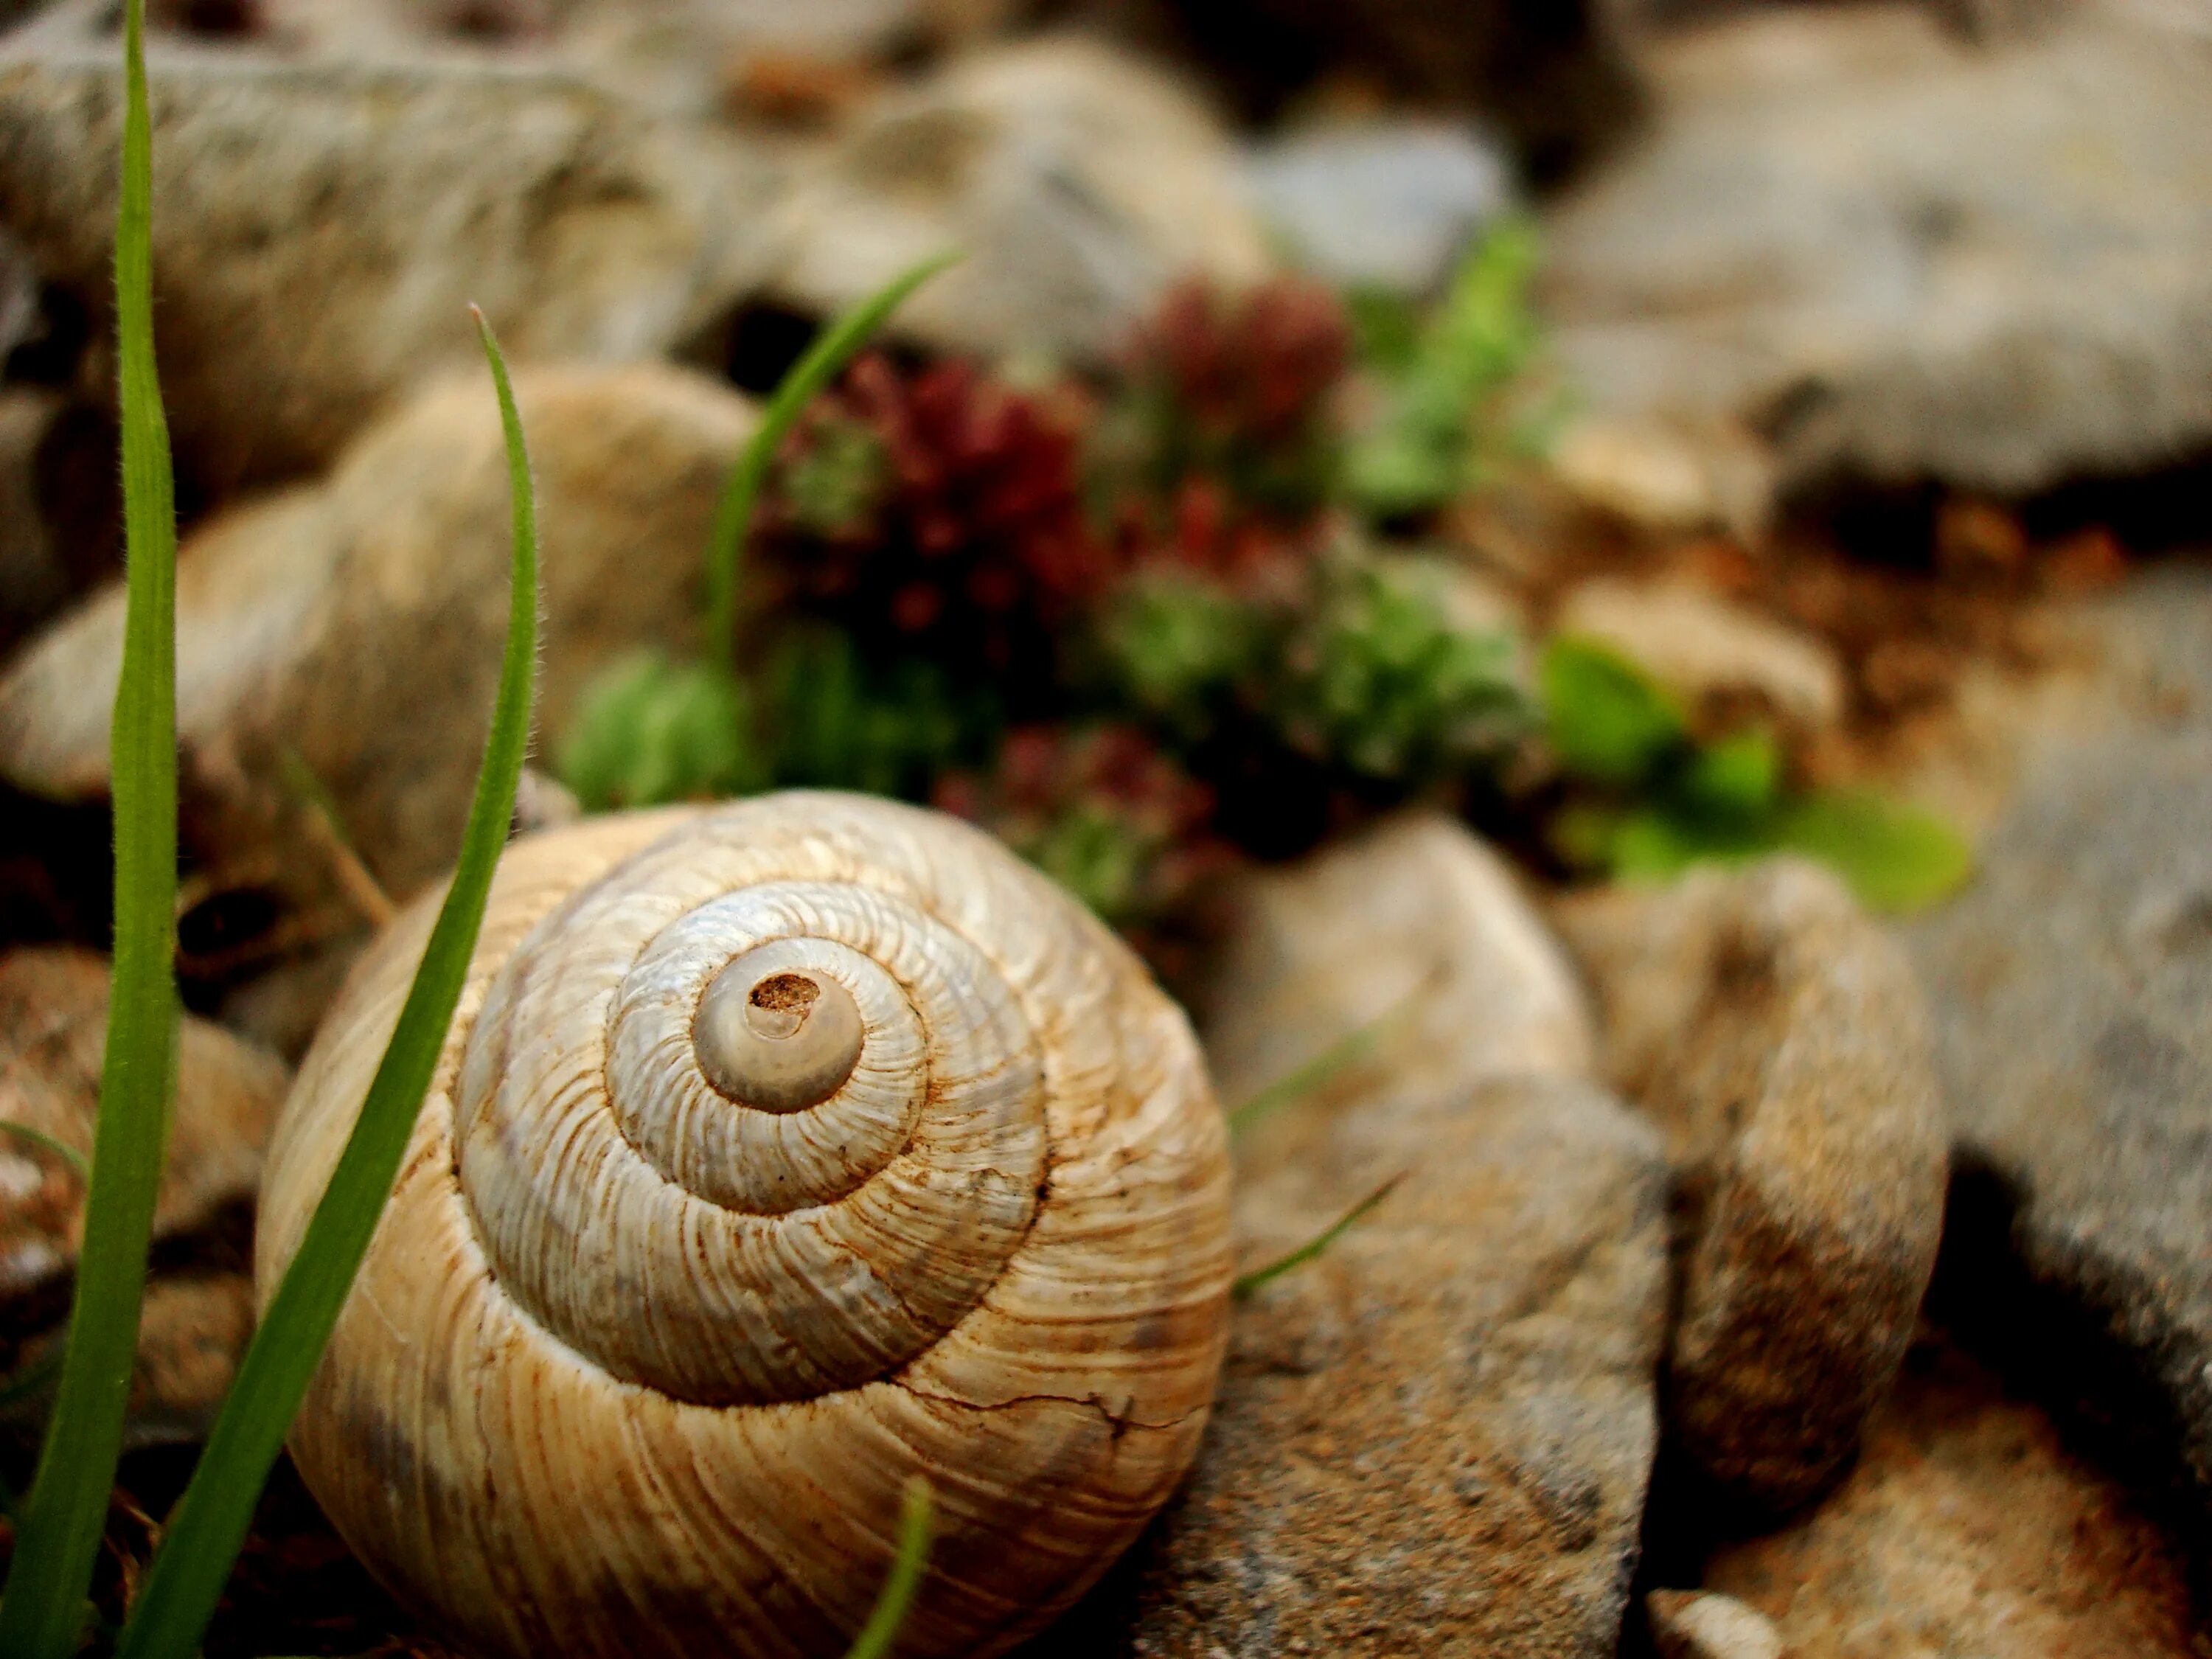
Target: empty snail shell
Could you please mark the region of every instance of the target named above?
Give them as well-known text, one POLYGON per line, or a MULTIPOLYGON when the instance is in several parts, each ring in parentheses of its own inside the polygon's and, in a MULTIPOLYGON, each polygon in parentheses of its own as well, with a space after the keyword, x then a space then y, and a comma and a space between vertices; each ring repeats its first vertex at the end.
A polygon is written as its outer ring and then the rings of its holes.
MULTIPOLYGON (((976 831, 931 813, 853 796, 786 793, 735 805, 596 819, 516 842, 502 858, 467 986, 392 1197, 290 1440, 298 1469, 349 1543, 391 1589, 473 1646, 509 1655, 835 1656, 865 1620, 891 1559, 902 1486, 918 1473, 934 1488, 939 1527, 929 1576, 899 1642, 902 1655, 1000 1653, 1077 1598, 1165 1501, 1194 1453, 1224 1350, 1230 1271, 1225 1133, 1188 1025, 1129 953, 1072 899, 976 831)), ((401 917, 356 970, 305 1061, 281 1120, 265 1176, 256 1273, 265 1298, 296 1246, 391 1030, 432 917, 426 901, 401 917)))

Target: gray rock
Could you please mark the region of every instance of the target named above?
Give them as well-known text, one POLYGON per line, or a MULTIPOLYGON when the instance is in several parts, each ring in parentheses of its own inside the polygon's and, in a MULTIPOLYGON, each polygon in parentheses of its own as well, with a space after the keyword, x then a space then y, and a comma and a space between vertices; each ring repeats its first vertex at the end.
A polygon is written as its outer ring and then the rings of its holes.
MULTIPOLYGON (((299 67, 258 55, 174 49, 150 63, 155 173, 154 258, 162 376, 180 466, 210 489, 307 471, 327 460, 401 392, 443 368, 482 366, 467 305, 480 302, 513 358, 614 361, 659 356, 705 331, 745 292, 767 199, 786 171, 779 154, 721 128, 649 120, 607 94, 562 76, 471 66, 299 67)), ((19 238, 42 273, 105 316, 111 270, 120 82, 112 43, 17 42, 0 50, 0 223, 19 238)))
POLYGON ((1809 865, 1780 860, 1744 873, 1702 870, 1669 889, 1604 890, 1561 907, 1560 921, 1592 974, 1604 1012, 1607 1076, 1660 1121, 1678 1171, 1683 1284, 1670 1364, 1669 1429, 1714 1480, 1766 1508, 1788 1509, 1832 1482, 1896 1374, 1933 1268, 1942 1220, 1947 1152, 1925 1007, 1902 948, 1863 915, 1833 875, 1809 865))
POLYGON ((1662 1659, 1783 1659, 1780 1635, 1766 1616, 1729 1596, 1715 1593, 1659 1590, 1650 1593, 1646 1601, 1655 1644, 1662 1659))
MULTIPOLYGON (((1402 1183, 1321 1257, 1271 1282, 1237 1310, 1224 1382, 1193 1480, 1122 1574, 1036 1650, 1062 1654, 1080 1632, 1091 1651, 1165 1659, 1276 1659, 1277 1655, 1478 1655, 1488 1659, 1599 1659, 1615 1651, 1656 1432, 1652 1388, 1665 1303, 1663 1169, 1652 1136, 1601 1091, 1581 1082, 1527 1076, 1436 1098, 1376 1101, 1329 1115, 1322 1155, 1280 1160, 1262 1143, 1239 1188, 1237 1222, 1249 1258, 1266 1261, 1309 1237, 1358 1194, 1395 1174, 1402 1183)), ((1273 1145, 1314 1150, 1312 1137, 1287 1127, 1273 1145)))
POLYGON ((1259 279, 1269 268, 1263 237, 1241 191, 1229 139, 1203 105, 1156 67, 1096 41, 1049 37, 959 57, 921 84, 881 100, 796 183, 774 216, 771 292, 799 308, 824 313, 854 303, 925 257, 957 248, 966 256, 900 307, 895 331, 936 348, 988 355, 1033 352, 1097 358, 1115 349, 1170 282, 1196 274, 1233 287, 1259 279))
POLYGON ((1299 864, 1249 877, 1231 898, 1222 956, 1206 981, 1202 1025, 1218 1093, 1233 1106, 1310 1064, 1362 1029, 1375 1031, 1373 1050, 1338 1082, 1337 1091, 1419 1093, 1462 1090, 1485 1078, 1528 1072, 1575 1076, 1589 1070, 1594 1046, 1587 1005, 1570 963, 1502 860, 1455 822, 1438 812, 1403 814, 1299 864))
POLYGON ((2021 1381, 2085 1413, 2139 1476, 2175 1490, 2212 1541, 2212 573, 2197 564, 2170 567, 2140 580, 2087 617, 2082 644, 2103 659, 2095 692, 2025 726, 2014 803, 1985 841, 1980 877, 1957 903, 1915 925, 1909 938, 1936 1012, 1939 1051, 1966 1176, 1954 1202, 1957 1317, 2021 1365, 2021 1381))
POLYGON ((1804 485, 1842 471, 1887 481, 1931 477, 1978 489, 2029 491, 2077 472, 2153 468, 2212 440, 2212 128, 2203 114, 2212 39, 2084 5, 2069 24, 1978 49, 1944 30, 1927 9, 1893 6, 1767 8, 1665 40, 1650 57, 1659 112, 1650 135, 1547 212, 1547 303, 1561 359, 1601 409, 1750 422, 1771 440, 1785 484, 1804 485))
MULTIPOLYGON (((203 524, 179 550, 177 601, 182 830, 210 891, 236 883, 278 890, 299 906, 295 933, 326 939, 376 917, 365 912, 296 780, 295 755, 332 799, 353 848, 388 894, 401 899, 449 866, 459 842, 495 685, 508 602, 510 494, 495 399, 481 368, 429 387, 358 439, 325 482, 256 496, 203 524)), ((538 484, 544 617, 537 712, 541 732, 559 735, 595 672, 642 644, 686 651, 699 624, 704 549, 725 474, 756 419, 748 400, 702 377, 659 364, 520 370, 514 379, 538 484)), ((27 791, 61 799, 99 798, 106 792, 108 709, 121 652, 125 595, 112 586, 40 635, 0 680, 0 774, 27 791)))
POLYGON ((1947 1346, 1917 1349, 1850 1477, 1822 1506, 1778 1533, 1722 1546, 1706 1570, 1706 1583, 1770 1618, 1789 1659, 2191 1659, 2204 1650, 2195 1632, 2183 1559, 2112 1480, 2069 1453, 2051 1421, 2038 1409, 2007 1397, 1993 1376, 1947 1346))
POLYGON ((1446 279, 1468 242, 1510 206, 1513 187, 1506 160, 1469 126, 1442 121, 1399 118, 1304 128, 1255 145, 1247 155, 1246 173, 1260 209, 1306 267, 1334 285, 1375 287, 1411 296, 1431 293, 1446 279))

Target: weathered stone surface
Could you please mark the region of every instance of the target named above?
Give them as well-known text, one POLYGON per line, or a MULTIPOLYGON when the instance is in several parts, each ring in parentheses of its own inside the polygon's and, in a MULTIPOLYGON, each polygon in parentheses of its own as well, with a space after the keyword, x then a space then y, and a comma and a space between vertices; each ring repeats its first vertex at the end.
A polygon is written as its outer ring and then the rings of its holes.
MULTIPOLYGON (((508 602, 510 494, 495 403, 480 371, 430 388, 360 439, 325 483, 269 494, 216 518, 191 538, 179 556, 179 713, 185 832, 213 888, 230 873, 326 909, 325 933, 362 920, 302 819, 311 813, 285 757, 295 752, 335 802, 354 848, 387 891, 401 898, 451 864, 465 819, 496 681, 508 602)), ((696 638, 704 551, 723 477, 755 420, 747 400, 697 376, 663 366, 527 370, 515 375, 538 488, 544 623, 537 705, 541 732, 560 732, 581 688, 600 665, 644 642, 681 652, 696 638)), ((25 788, 67 799, 106 792, 108 707, 120 654, 125 596, 113 587, 39 638, 0 682, 0 773, 25 788)))
POLYGON ((1658 109, 1652 131, 1547 214, 1547 294, 1561 358, 1603 410, 1744 419, 1773 441, 1785 483, 1802 484, 1842 471, 1888 480, 1934 477, 1976 489, 2026 491, 2081 471, 2148 469, 2212 440, 2212 127, 2202 116, 2212 37, 2150 21, 2154 8, 2075 6, 2069 24, 1978 47, 1945 30, 1931 7, 1769 7, 1667 40, 1649 58, 1658 109))
POLYGON ((1669 889, 1604 890, 1561 907, 1561 924, 1593 975, 1604 1015, 1607 1073, 1614 1085, 1659 1120, 1679 1172, 1683 1284, 1670 1363, 1669 1430, 1715 1480, 1761 1504, 1782 1509, 1811 1498, 1834 1478, 1895 1375, 1932 1270, 1942 1224, 1947 1153, 1925 1008, 1903 950, 1863 914, 1832 875, 1809 865, 1780 860, 1744 873, 1704 870, 1669 889))
POLYGON ((1234 897, 1222 957, 1208 981, 1203 1020, 1210 1062, 1223 1100, 1237 1103, 1317 1058, 1362 1028, 1377 1027, 1375 1049, 1343 1083, 1346 1088, 1412 1092, 1462 1088, 1483 1078, 1526 1072, 1573 1075, 1588 1071, 1594 1050, 1588 1010, 1572 968, 1501 859, 1443 814, 1411 813, 1387 822, 1300 865, 1251 876, 1234 897))
POLYGON ((796 182, 772 219, 772 294, 803 309, 829 313, 866 297, 918 260, 954 248, 966 256, 900 307, 894 330, 934 347, 990 355, 1030 351, 1097 357, 1114 349, 1170 282, 1197 273, 1232 286, 1256 280, 1269 268, 1264 241, 1241 191, 1230 142, 1203 106, 1158 69, 1096 41, 1053 37, 959 57, 925 82, 882 100, 796 182))
MULTIPOLYGON (((88 951, 57 948, 17 950, 0 957, 0 1122, 17 1124, 88 1157, 92 1145, 106 1021, 109 979, 106 962, 88 951)), ((258 1183, 264 1147, 290 1075, 283 1062, 208 1023, 187 1015, 182 1022, 167 1158, 153 1219, 157 1237, 188 1232, 205 1224, 224 1206, 250 1199, 258 1183)), ((27 1137, 0 1133, 0 1299, 15 1296, 72 1267, 82 1237, 84 1187, 67 1161, 27 1137)))
POLYGON ((1782 1659, 1781 1638, 1772 1622, 1763 1614, 1729 1596, 1711 1592, 1660 1591, 1646 1597, 1652 1636, 1662 1659, 1782 1659))
POLYGON ((1699 725, 1718 730, 1741 726, 1748 715, 1808 738, 1834 731, 1845 712, 1843 667, 1827 645, 1686 582, 1641 583, 1602 577, 1578 586, 1567 595, 1555 618, 1555 629, 1607 643, 1680 696, 1699 725))
POLYGON ((1771 1618, 1790 1659, 2176 1659, 2200 1655, 2180 1560, 2112 1481, 2070 1455, 2042 1413, 2005 1397, 1988 1374, 1950 1350, 1916 1349, 1893 1401, 1871 1428, 1861 1462, 1845 1483, 1817 1510, 1785 1531, 1723 1547, 1711 1565, 1706 1582, 1771 1618))
MULTIPOLYGON (((661 355, 708 325, 748 287, 764 206, 787 169, 775 154, 726 129, 652 121, 611 96, 561 76, 462 65, 295 66, 251 53, 175 49, 151 62, 157 340, 179 465, 210 488, 307 471, 326 461, 400 392, 444 367, 482 368, 466 307, 480 302, 513 358, 623 361, 661 355)), ((120 82, 112 40, 0 48, 0 223, 21 240, 45 276, 71 289, 100 318, 109 293, 120 82)))
POLYGON ((2142 577, 2085 617, 2081 642, 2101 658, 2094 691, 2024 727, 2014 803, 1984 842, 1980 877, 1959 901, 1916 925, 1908 935, 1936 1015, 1940 1057, 1964 1172, 1954 1208, 1955 1313, 1972 1337, 2019 1361, 2019 1379, 2058 1405, 2080 1407, 2136 1477, 2176 1488, 2212 1542, 2212 573, 2201 563, 2171 566, 2142 577))
POLYGON ((1650 1133, 1589 1084, 1524 1076, 1426 1099, 1377 1100, 1260 1134, 1237 1202, 1243 1246, 1255 1264, 1300 1243, 1380 1180, 1404 1176, 1385 1200, 1317 1259, 1273 1281, 1238 1308, 1224 1385, 1193 1481, 1122 1572, 1038 1648, 1171 1659, 1272 1659, 1288 1654, 1599 1659, 1615 1651, 1656 1431, 1651 1383, 1664 1318, 1664 1171, 1650 1133))

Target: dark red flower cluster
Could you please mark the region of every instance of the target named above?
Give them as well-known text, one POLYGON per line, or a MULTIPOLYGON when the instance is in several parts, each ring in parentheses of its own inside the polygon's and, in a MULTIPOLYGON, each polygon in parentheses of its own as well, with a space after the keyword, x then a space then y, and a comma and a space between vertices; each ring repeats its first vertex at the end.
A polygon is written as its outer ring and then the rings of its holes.
POLYGON ((1304 443, 1328 416, 1328 406, 1350 362, 1351 332, 1343 307, 1335 295, 1320 283, 1288 276, 1273 279, 1237 295, 1226 296, 1201 281, 1186 282, 1170 292, 1153 317, 1139 332, 1129 374, 1136 383, 1157 382, 1189 428, 1194 447, 1219 452, 1238 447, 1266 451, 1304 443))
POLYGON ((863 357, 793 434, 763 521, 769 555, 790 597, 845 625, 867 647, 924 653, 941 661, 1003 674, 1012 671, 1110 585, 1116 560, 1086 519, 1079 488, 1077 422, 1043 401, 985 378, 966 362, 946 362, 909 374, 879 355, 863 357), (841 454, 856 459, 843 468, 828 510, 808 497, 807 468, 841 454))

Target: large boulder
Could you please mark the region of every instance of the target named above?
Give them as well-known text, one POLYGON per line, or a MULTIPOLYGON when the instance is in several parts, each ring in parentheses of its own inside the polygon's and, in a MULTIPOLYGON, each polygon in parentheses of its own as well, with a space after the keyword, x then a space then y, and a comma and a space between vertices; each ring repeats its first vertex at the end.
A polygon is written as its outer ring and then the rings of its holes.
POLYGON ((1978 46, 1945 31, 1931 7, 1765 7, 1668 39, 1650 55, 1657 110, 1650 134, 1546 212, 1547 301, 1563 362, 1601 409, 1754 427, 1773 444, 1784 483, 1802 486, 1843 472, 1882 481, 1936 479, 2007 493, 2035 489, 2074 474, 2150 469, 2212 442, 2212 126, 2203 117, 2212 37, 2152 21, 2156 9, 2079 6, 2070 24, 1978 46))
MULTIPOLYGON (((257 52, 173 47, 151 58, 157 345, 180 470, 207 489, 314 470, 405 391, 440 370, 477 361, 468 305, 479 302, 514 358, 609 362, 662 356, 708 328, 750 285, 762 216, 786 169, 780 154, 726 127, 654 120, 605 93, 562 75, 464 64, 294 64, 257 52)), ((96 319, 107 314, 121 98, 114 42, 34 34, 0 46, 0 224, 19 239, 44 277, 77 295, 96 319)))
POLYGON ((1910 939, 1936 1012, 1940 1054, 1962 1170, 1953 1206, 1949 1303, 1968 1335, 2008 1361, 2020 1382, 2065 1407, 2138 1478, 2171 1490, 2212 1544, 2212 573, 2201 563, 2171 566, 2140 579, 2084 617, 2077 644, 2102 660, 2092 687, 2032 709, 2019 734, 2018 782, 2011 805, 1985 840, 1980 877, 1959 902, 1914 925, 1910 939))

